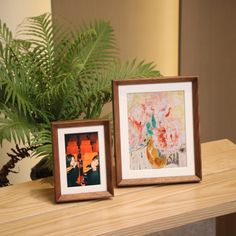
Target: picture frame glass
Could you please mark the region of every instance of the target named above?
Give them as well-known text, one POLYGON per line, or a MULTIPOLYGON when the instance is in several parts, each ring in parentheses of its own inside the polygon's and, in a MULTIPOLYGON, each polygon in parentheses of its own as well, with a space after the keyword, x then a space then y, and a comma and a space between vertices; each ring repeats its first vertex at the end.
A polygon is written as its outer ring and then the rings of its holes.
POLYGON ((101 124, 96 126, 80 127, 67 127, 58 129, 59 166, 60 170, 60 182, 61 194, 65 195, 70 194, 87 193, 92 192, 107 191, 106 166, 105 155, 104 132, 104 128, 101 124), (73 166, 73 162, 77 163, 81 161, 80 168, 76 165, 68 171, 68 167, 73 166), (84 157, 78 156, 78 151, 80 148, 80 154, 84 157), (73 154, 72 160, 68 157, 73 154), (89 141, 89 146, 85 144, 89 141), (92 145, 96 147, 92 150, 92 145), (86 148, 91 149, 86 152, 86 148), (78 143, 80 147, 78 149, 78 143))
POLYGON ((199 138, 198 133, 195 134, 198 120, 194 117, 196 97, 192 95, 197 93, 193 88, 193 83, 197 83, 196 78, 192 79, 170 78, 165 81, 165 79, 150 79, 121 81, 113 81, 113 92, 115 96, 114 106, 118 108, 119 117, 115 119, 115 124, 119 130, 116 136, 116 145, 118 146, 116 154, 117 165, 118 185, 119 181, 128 180, 124 183, 129 185, 129 180, 133 180, 130 184, 138 185, 140 179, 143 184, 150 184, 156 178, 155 183, 168 181, 175 182, 187 181, 189 176, 194 176, 188 179, 197 181, 201 178, 200 169, 200 155, 198 146, 199 138))

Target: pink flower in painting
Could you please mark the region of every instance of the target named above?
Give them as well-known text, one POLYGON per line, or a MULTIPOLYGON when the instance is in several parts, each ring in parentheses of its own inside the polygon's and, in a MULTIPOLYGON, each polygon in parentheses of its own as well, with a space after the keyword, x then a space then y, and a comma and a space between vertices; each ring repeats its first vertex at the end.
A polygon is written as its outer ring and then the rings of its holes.
POLYGON ((145 145, 145 142, 151 137, 153 140, 153 144, 161 153, 166 154, 173 152, 180 148, 181 144, 185 143, 185 140, 182 126, 183 122, 181 119, 183 113, 182 102, 183 102, 182 97, 183 98, 182 94, 175 97, 173 93, 163 92, 158 93, 134 94, 130 95, 129 100, 133 102, 129 109, 129 138, 130 146, 136 146, 145 145))
POLYGON ((144 123, 143 123, 140 121, 134 119, 133 117, 129 117, 129 119, 128 117, 129 121, 133 127, 133 128, 137 130, 138 134, 139 143, 140 142, 142 142, 142 132, 144 127, 144 123))
POLYGON ((161 149, 165 149, 167 146, 167 138, 166 129, 163 127, 161 127, 157 129, 157 133, 159 145, 160 145, 161 149))

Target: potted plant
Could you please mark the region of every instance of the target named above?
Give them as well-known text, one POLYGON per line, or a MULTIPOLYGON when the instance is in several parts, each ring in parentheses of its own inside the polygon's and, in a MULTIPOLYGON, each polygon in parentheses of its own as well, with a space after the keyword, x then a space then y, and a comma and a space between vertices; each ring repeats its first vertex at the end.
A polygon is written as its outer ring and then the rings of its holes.
POLYGON ((111 80, 120 78, 145 77, 159 76, 160 74, 153 63, 138 62, 134 60, 124 63, 119 61, 113 30, 109 22, 103 21, 98 21, 93 24, 85 25, 78 30, 65 29, 53 20, 50 14, 44 14, 39 16, 26 19, 19 27, 17 39, 13 37, 7 25, 0 22, 0 144, 5 139, 9 141, 14 141, 16 145, 12 152, 7 154, 10 158, 9 162, 0 169, 0 186, 10 185, 6 175, 14 168, 16 162, 28 156, 36 157, 43 156, 47 166, 52 169, 52 151, 50 122, 56 120, 81 119, 96 118, 100 116, 103 106, 112 100, 111 87, 111 80))

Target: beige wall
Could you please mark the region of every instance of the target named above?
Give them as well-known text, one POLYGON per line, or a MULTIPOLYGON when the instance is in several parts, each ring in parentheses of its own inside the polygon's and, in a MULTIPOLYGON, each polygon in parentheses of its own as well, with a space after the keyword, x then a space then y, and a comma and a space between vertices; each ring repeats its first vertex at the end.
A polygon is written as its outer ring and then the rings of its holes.
POLYGON ((7 23, 7 24, 14 33, 17 26, 17 25, 21 23, 22 22, 24 18, 38 15, 47 12, 51 12, 51 1, 49 0, 0 0, 0 18, 2 21, 7 23))
MULTIPOLYGON (((27 17, 34 16, 47 12, 51 12, 51 0, 0 0, 0 18, 2 22, 5 22, 14 34, 17 25, 21 23, 23 19, 27 17)), ((30 180, 30 175, 31 167, 35 165, 39 160, 34 158, 30 159, 31 158, 26 158, 25 160, 19 161, 14 170, 20 173, 16 174, 11 173, 8 175, 9 179, 12 184, 18 183, 30 180)), ((4 141, 2 147, 0 147, 0 169, 9 159, 6 153, 9 152, 11 147, 14 147, 14 145, 4 141)))
POLYGON ((179 7, 179 0, 93 0, 52 0, 52 10, 53 14, 60 18, 63 18, 74 25, 91 22, 95 19, 104 19, 110 21, 115 31, 115 34, 120 52, 121 59, 124 60, 136 58, 141 60, 154 61, 163 75, 178 75, 178 41, 179 7))

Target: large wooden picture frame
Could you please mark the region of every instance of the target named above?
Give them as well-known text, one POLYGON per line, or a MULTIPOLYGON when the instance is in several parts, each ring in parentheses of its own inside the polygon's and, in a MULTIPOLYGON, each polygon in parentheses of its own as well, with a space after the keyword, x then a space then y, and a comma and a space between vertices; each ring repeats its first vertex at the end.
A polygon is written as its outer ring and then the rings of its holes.
POLYGON ((62 202, 84 200, 102 198, 108 198, 114 195, 113 190, 112 178, 111 149, 110 126, 108 120, 84 120, 80 121, 74 120, 72 121, 62 121, 52 122, 53 145, 54 165, 55 198, 56 202, 62 202))
POLYGON ((162 77, 160 78, 125 80, 113 80, 113 106, 115 134, 116 181, 118 186, 144 185, 151 184, 187 182, 198 182, 202 179, 201 168, 201 158, 199 134, 198 88, 198 77, 162 77))

